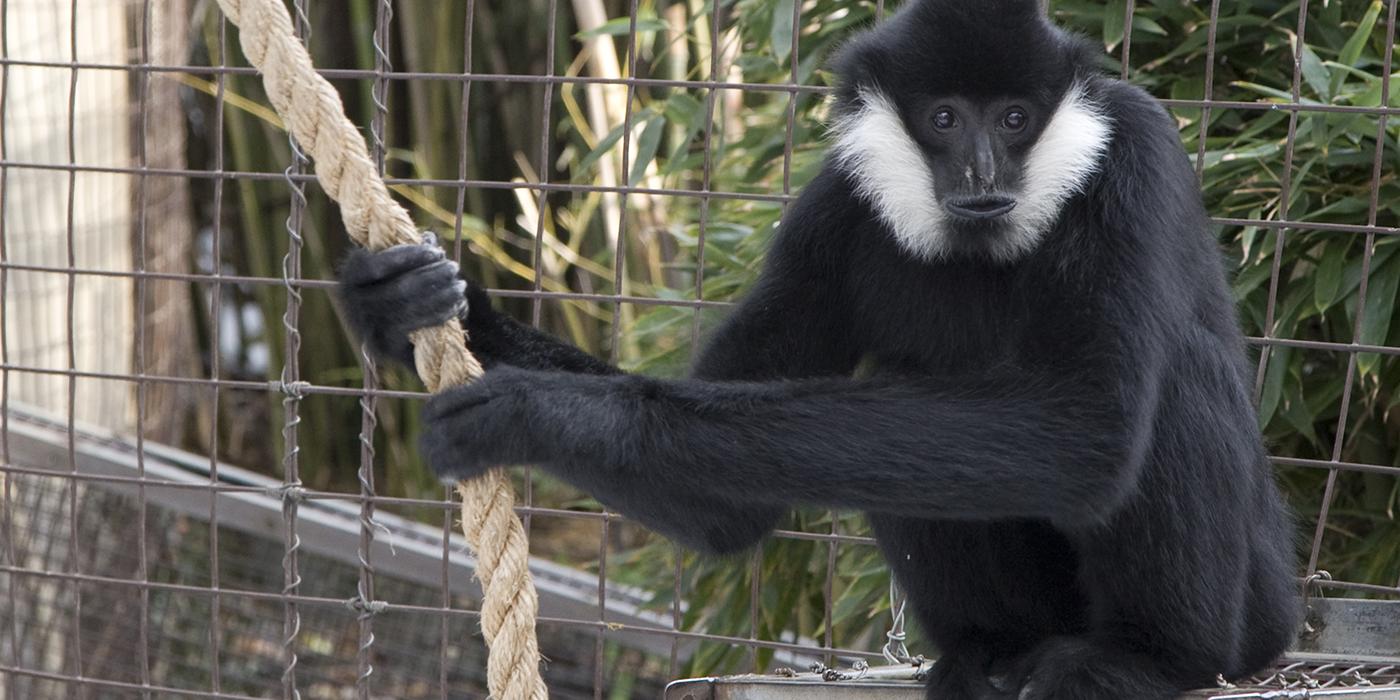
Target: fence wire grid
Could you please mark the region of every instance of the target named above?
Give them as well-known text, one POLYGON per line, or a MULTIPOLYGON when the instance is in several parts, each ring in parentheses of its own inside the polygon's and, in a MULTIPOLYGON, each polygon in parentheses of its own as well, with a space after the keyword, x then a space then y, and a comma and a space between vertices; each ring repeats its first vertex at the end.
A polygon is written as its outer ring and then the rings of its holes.
MULTIPOLYGON (((340 331, 328 296, 344 236, 302 153, 283 133, 217 4, 203 0, 0 0, 0 507, 0 694, 4 697, 484 697, 484 648, 451 500, 411 452, 421 391, 403 371, 376 367, 340 331)), ((298 33, 344 96, 390 186, 506 308, 630 369, 677 374, 708 324, 739 296, 782 209, 820 163, 827 76, 820 63, 841 38, 899 9, 880 0, 527 0, 291 0, 298 33)), ((1257 393, 1275 463, 1308 532, 1300 584, 1314 594, 1400 598, 1400 432, 1391 413, 1400 379, 1400 325, 1390 324, 1400 286, 1394 49, 1397 0, 1063 2, 1049 6, 1056 20, 1104 41, 1114 71, 1154 92, 1177 118, 1226 251, 1239 266, 1234 284, 1258 368, 1257 393)), ((540 566, 554 565, 539 631, 555 697, 653 697, 669 677, 902 657, 903 621, 864 526, 848 514, 800 513, 749 557, 717 562, 694 558, 562 486, 527 471, 519 475, 524 519, 540 566)), ((1260 682, 1272 688, 1397 683, 1393 665, 1290 665, 1260 682)))

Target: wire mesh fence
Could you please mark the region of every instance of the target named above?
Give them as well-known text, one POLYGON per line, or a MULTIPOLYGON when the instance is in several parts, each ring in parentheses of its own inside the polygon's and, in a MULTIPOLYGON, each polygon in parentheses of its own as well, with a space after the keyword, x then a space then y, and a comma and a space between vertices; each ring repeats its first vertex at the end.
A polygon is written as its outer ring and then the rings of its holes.
MULTIPOLYGON (((0 692, 6 697, 129 696, 482 697, 485 693, 470 564, 453 532, 454 505, 411 451, 422 390, 400 370, 375 367, 339 329, 328 294, 343 245, 335 213, 276 117, 215 4, 182 0, 0 0, 0 300, 0 480, 0 692)), ((679 373, 704 330, 742 291, 784 207, 821 163, 827 55, 843 38, 898 8, 864 0, 589 0, 480 3, 469 0, 292 0, 298 32, 365 130, 381 172, 418 219, 510 310, 632 370, 679 373)), ((1175 114, 1225 248, 1239 266, 1234 287, 1258 365, 1257 395, 1275 463, 1309 533, 1301 585, 1316 594, 1400 597, 1400 431, 1391 415, 1400 378, 1400 328, 1391 325, 1400 282, 1394 65, 1396 2, 1064 2, 1050 6, 1059 22, 1103 40, 1115 71, 1154 92, 1175 114)), ((557 697, 653 696, 667 677, 881 660, 903 640, 877 551, 857 517, 801 512, 749 557, 704 561, 654 538, 567 488, 528 471, 518 476, 546 611, 540 637, 557 697)), ((1393 665, 1285 667, 1266 687, 1318 677, 1395 684, 1393 665)))

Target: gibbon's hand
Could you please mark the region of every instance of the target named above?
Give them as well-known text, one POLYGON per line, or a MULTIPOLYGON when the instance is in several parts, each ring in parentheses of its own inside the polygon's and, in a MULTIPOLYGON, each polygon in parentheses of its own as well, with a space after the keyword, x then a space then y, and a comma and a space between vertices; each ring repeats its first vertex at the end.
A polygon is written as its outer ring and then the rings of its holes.
POLYGON ((485 290, 478 284, 462 279, 457 264, 446 257, 429 233, 422 244, 396 246, 380 252, 354 251, 341 267, 338 294, 347 324, 377 357, 387 357, 413 368, 413 350, 407 336, 415 329, 434 326, 454 317, 462 320, 469 348, 486 369, 502 366, 592 374, 618 375, 622 371, 539 329, 521 323, 494 309, 485 290))
POLYGON ((473 478, 495 467, 536 463, 547 469, 558 466, 554 462, 578 463, 580 457, 602 454, 616 437, 612 431, 629 429, 625 421, 598 420, 599 416, 615 415, 621 395, 613 387, 647 381, 641 378, 621 376, 602 376, 534 370, 498 365, 473 384, 444 390, 429 401, 424 411, 426 428, 419 445, 436 475, 444 482, 473 478))
MULTIPOLYGON (((449 389, 430 400, 424 412, 426 427, 419 448, 440 480, 446 483, 475 478, 494 468, 533 463, 592 496, 609 509, 620 511, 647 527, 701 551, 720 554, 736 553, 752 545, 773 529, 788 509, 782 499, 764 499, 765 490, 748 488, 741 499, 679 478, 662 463, 677 460, 700 472, 677 451, 692 442, 672 439, 687 432, 684 425, 669 426, 656 420, 658 408, 673 418, 675 414, 662 408, 676 387, 660 380, 619 374, 592 374, 497 365, 475 384, 449 389)), ((684 396, 679 400, 694 408, 684 396)))
POLYGON ((340 270, 337 292, 348 325, 377 358, 390 358, 413 368, 413 351, 408 336, 414 330, 438 325, 452 318, 466 318, 469 309, 479 308, 478 313, 490 313, 490 305, 483 290, 460 279, 458 264, 447 258, 432 234, 425 234, 424 243, 396 246, 377 252, 358 249, 349 255, 340 270))

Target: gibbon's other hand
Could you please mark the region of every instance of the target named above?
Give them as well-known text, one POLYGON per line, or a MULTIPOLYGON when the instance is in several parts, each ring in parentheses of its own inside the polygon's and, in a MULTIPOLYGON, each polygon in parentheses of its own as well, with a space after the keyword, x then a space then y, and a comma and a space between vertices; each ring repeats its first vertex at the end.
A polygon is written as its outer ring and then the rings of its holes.
POLYGON ((586 450, 605 437, 586 427, 597 408, 600 391, 591 391, 587 385, 605 383, 609 378, 567 373, 532 370, 500 365, 487 372, 481 379, 469 385, 450 388, 430 399, 423 413, 426 425, 419 447, 440 480, 447 482, 473 478, 495 467, 524 464, 540 464, 545 467, 569 453, 586 450))
POLYGON ((489 309, 489 302, 480 288, 471 289, 466 281, 461 279, 458 265, 447 257, 431 234, 426 234, 424 243, 400 245, 376 252, 358 249, 351 253, 341 267, 337 292, 347 323, 355 334, 377 358, 390 358, 412 368, 413 352, 408 336, 414 330, 438 325, 452 318, 465 318, 470 307, 479 304, 489 309))

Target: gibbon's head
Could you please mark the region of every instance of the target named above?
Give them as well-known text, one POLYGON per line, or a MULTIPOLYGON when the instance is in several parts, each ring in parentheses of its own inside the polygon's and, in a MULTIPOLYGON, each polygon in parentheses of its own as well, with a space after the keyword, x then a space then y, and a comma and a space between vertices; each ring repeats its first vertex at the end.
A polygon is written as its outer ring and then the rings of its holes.
POLYGON ((1057 219, 1065 201, 1080 191, 1099 166, 1111 137, 1110 122, 1086 95, 1085 80, 1097 72, 1093 47, 1053 26, 1040 10, 1038 0, 915 0, 891 19, 845 46, 835 62, 841 81, 833 106, 833 155, 907 252, 925 261, 969 255, 1008 263, 1030 252, 1057 219))

